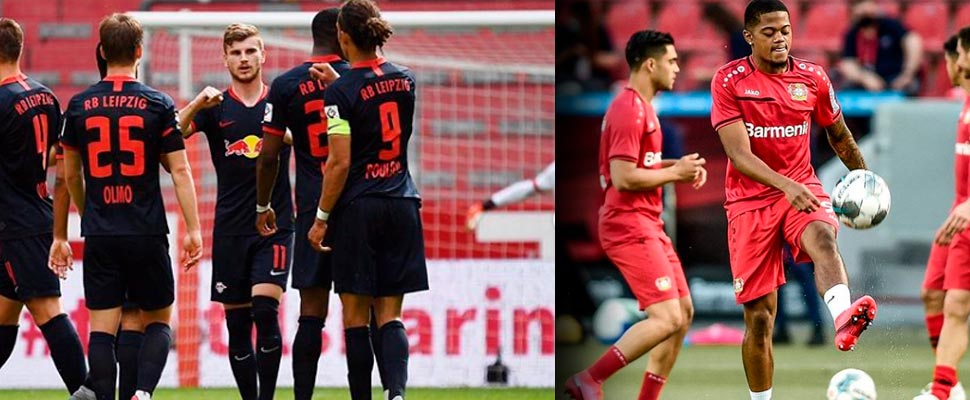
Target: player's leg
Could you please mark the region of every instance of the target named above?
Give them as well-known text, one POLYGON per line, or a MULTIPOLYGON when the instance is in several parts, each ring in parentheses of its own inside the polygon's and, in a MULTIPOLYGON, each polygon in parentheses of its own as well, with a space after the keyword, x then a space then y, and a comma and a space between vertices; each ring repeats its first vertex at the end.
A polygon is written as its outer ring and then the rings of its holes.
POLYGON ((166 365, 172 341, 172 334, 170 323, 174 299, 174 279, 167 237, 163 236, 125 238, 119 242, 140 250, 136 252, 129 251, 124 260, 125 283, 130 299, 138 304, 145 329, 144 338, 138 357, 136 396, 139 400, 151 398, 166 365))
POLYGON ((0 369, 9 358, 15 345, 18 331, 20 315, 23 307, 22 303, 9 296, 15 296, 15 294, 7 293, 2 288, 0 284, 0 369))
POLYGON ((937 350, 932 393, 942 400, 948 399, 952 388, 958 381, 956 369, 967 348, 968 338, 967 318, 970 314, 970 290, 960 289, 948 289, 945 295, 943 310, 944 314, 944 321, 937 350))
MULTIPOLYGON (((115 352, 115 333, 120 322, 121 310, 120 306, 103 309, 89 309, 90 327, 90 335, 88 347, 88 361, 90 368, 90 378, 91 388, 97 395, 99 399, 113 399, 115 395, 115 385, 117 374, 117 366, 115 352)), ((90 300, 90 297, 86 295, 86 299, 90 300)))
POLYGON ((138 357, 144 338, 144 327, 140 312, 135 303, 126 300, 122 307, 121 323, 116 345, 116 357, 118 361, 118 384, 119 398, 123 400, 130 400, 136 390, 138 357))
POLYGON ((760 394, 768 393, 766 399, 770 399, 770 392, 772 388, 773 366, 772 332, 777 304, 777 291, 773 291, 767 294, 743 304, 744 319, 746 328, 742 345, 742 360, 749 389, 753 400, 758 399, 760 394))
POLYGON ((816 286, 831 313, 836 331, 835 344, 839 350, 848 351, 854 348, 859 336, 872 322, 876 315, 877 305, 872 297, 864 295, 852 303, 849 290, 847 274, 836 241, 836 235, 838 224, 828 196, 819 186, 811 188, 823 206, 811 213, 804 213, 788 207, 783 229, 785 237, 791 247, 796 262, 814 261, 816 286))
POLYGON ((405 328, 401 320, 404 295, 375 297, 372 310, 367 311, 372 315, 371 322, 371 335, 380 337, 377 341, 379 347, 374 347, 375 357, 378 363, 383 364, 381 375, 388 398, 393 400, 404 397, 408 375, 409 348, 405 328))
POLYGON ((294 396, 296 400, 308 400, 312 397, 322 346, 322 332, 328 312, 330 292, 329 288, 319 287, 308 287, 300 289, 300 314, 297 331, 292 347, 294 383, 294 396))
POLYGON ((49 347, 51 356, 57 370, 68 389, 69 393, 73 393, 79 389, 84 382, 88 372, 81 341, 74 326, 66 314, 62 312, 60 301, 60 283, 56 276, 47 268, 47 259, 52 240, 51 234, 44 234, 25 238, 5 241, 4 248, 6 262, 17 277, 17 294, 31 313, 34 321, 40 329, 49 347))
POLYGON ((370 330, 368 326, 370 321, 370 310, 374 297, 349 293, 341 293, 340 297, 342 306, 349 388, 352 400, 371 399, 371 374, 373 369, 374 359, 373 351, 370 340, 370 330))
POLYGON ((322 334, 329 308, 330 290, 332 283, 329 254, 317 252, 311 248, 305 234, 315 218, 312 212, 297 215, 294 243, 294 259, 292 265, 292 287, 300 291, 300 314, 297 331, 292 346, 292 357, 294 381, 294 400, 310 400, 313 394, 322 346, 322 334))
POLYGON ((251 285, 246 254, 250 251, 245 237, 231 236, 221 236, 212 241, 212 285, 210 295, 211 301, 221 303, 225 312, 226 325, 228 336, 228 359, 241 399, 246 400, 256 400, 258 395, 256 355, 253 346, 252 334, 253 328, 251 285))
POLYGON ((254 255, 249 266, 251 288, 252 314, 257 333, 257 349, 256 358, 259 380, 259 400, 270 400, 274 397, 282 351, 282 340, 279 322, 279 309, 280 299, 285 288, 292 258, 292 245, 294 236, 292 232, 280 232, 266 239, 256 235, 252 236, 254 255))
POLYGON ((934 353, 936 352, 940 334, 943 325, 944 315, 943 317, 944 292, 943 288, 945 269, 949 251, 949 246, 933 244, 930 251, 920 296, 924 306, 926 327, 930 343, 934 353))
POLYGON ((2 246, 0 246, 0 288, 0 368, 2 368, 11 355, 16 342, 20 318, 23 305, 16 293, 15 288, 15 278, 12 274, 12 268, 8 268, 4 255, 2 246))
POLYGON ((115 345, 116 341, 115 335, 120 323, 121 308, 127 292, 122 269, 117 255, 131 250, 123 246, 117 247, 120 243, 114 238, 92 236, 85 238, 83 278, 85 300, 90 316, 90 334, 88 345, 89 383, 99 399, 114 399, 117 368, 115 345))
POLYGON ((679 298, 683 319, 682 327, 668 338, 660 343, 649 352, 649 359, 640 394, 639 400, 654 400, 659 399, 660 393, 667 378, 670 374, 692 321, 694 310, 690 295, 679 298))

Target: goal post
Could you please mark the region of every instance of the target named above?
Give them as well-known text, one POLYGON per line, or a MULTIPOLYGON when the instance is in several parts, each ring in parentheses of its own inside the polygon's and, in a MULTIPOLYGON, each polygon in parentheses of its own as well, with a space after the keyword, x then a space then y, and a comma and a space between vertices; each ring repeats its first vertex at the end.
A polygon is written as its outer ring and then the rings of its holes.
MULTIPOLYGON (((504 242, 479 242, 464 226, 465 210, 504 186, 533 176, 555 158, 555 122, 554 11, 511 10, 503 11, 382 12, 395 31, 383 50, 386 59, 414 70, 418 88, 414 132, 410 146, 410 166, 423 198, 422 214, 433 294, 416 296, 404 313, 412 345, 412 382, 418 386, 481 386, 486 366, 500 354, 512 373, 511 383, 521 386, 552 385, 554 290, 543 285, 554 281, 554 261, 540 260, 540 241, 504 242), (435 276, 449 281, 435 288, 435 276)), ((242 22, 258 26, 266 47, 263 82, 270 84, 275 77, 307 60, 312 44, 310 26, 314 12, 163 12, 141 11, 127 13, 140 21, 145 32, 139 77, 147 84, 171 95, 182 105, 208 84, 224 90, 229 85, 229 75, 223 63, 222 32, 228 24, 242 22)), ((178 315, 176 319, 177 386, 226 386, 233 381, 226 362, 221 357, 221 311, 209 304, 209 259, 198 268, 178 273, 178 315)), ((216 179, 206 140, 196 135, 185 143, 197 185, 202 232, 210 245, 216 197, 216 179)), ((290 289, 280 304, 284 341, 288 346, 295 331, 300 298, 290 289)), ((324 359, 340 355, 339 302, 333 301, 325 335, 324 359)), ((551 214, 555 199, 547 195, 531 198, 504 211, 551 214)), ((280 386, 291 383, 287 347, 280 373, 280 386)), ((321 386, 336 385, 343 380, 340 374, 322 379, 321 386)))

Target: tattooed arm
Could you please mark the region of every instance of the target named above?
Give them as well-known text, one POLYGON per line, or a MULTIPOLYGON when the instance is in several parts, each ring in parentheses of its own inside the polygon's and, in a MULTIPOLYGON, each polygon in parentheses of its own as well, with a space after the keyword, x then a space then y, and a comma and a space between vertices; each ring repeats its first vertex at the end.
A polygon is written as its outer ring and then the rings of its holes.
POLYGON ((855 141, 852 134, 846 125, 843 116, 840 114, 838 118, 831 126, 825 127, 829 143, 835 152, 849 170, 862 169, 868 169, 856 142, 855 141))

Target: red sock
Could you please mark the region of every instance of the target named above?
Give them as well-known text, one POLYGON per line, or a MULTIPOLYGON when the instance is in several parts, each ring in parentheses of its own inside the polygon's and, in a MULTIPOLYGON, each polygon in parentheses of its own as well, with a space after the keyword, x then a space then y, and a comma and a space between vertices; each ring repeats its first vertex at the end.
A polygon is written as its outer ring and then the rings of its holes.
POLYGON ((932 387, 932 394, 936 396, 939 400, 948 400, 949 398, 952 387, 958 382, 957 377, 957 372, 955 368, 942 365, 936 365, 934 372, 934 379, 932 387))
POLYGON ((627 365, 628 363, 625 357, 616 346, 611 346, 594 364, 587 369, 592 378, 599 383, 603 382, 617 371, 627 365))
POLYGON ((640 394, 637 400, 658 400, 661 391, 666 381, 666 378, 649 372, 647 372, 644 377, 640 394))
POLYGON ((926 325, 930 342, 935 354, 937 348, 940 334, 944 321, 944 317, 942 313, 938 314, 932 315, 926 315, 926 325))

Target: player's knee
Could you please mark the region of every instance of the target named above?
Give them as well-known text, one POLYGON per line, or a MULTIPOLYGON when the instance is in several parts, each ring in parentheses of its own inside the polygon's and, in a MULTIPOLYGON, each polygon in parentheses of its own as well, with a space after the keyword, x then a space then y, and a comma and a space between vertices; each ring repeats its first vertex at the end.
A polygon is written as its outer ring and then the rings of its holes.
POLYGON ((925 306, 927 310, 940 310, 943 308, 944 298, 945 292, 941 290, 925 289, 921 289, 920 297, 925 306))
MULTIPOLYGON (((809 229, 806 230, 805 235, 810 235, 809 237, 812 246, 816 248, 820 252, 824 254, 832 254, 838 251, 836 236, 834 230, 828 225, 824 223, 819 222, 811 224, 809 229)), ((805 238, 803 237, 803 243, 805 238)))
POLYGON ((745 312, 745 317, 750 334, 757 336, 765 336, 769 335, 773 324, 774 316, 770 310, 762 308, 763 309, 747 310, 745 312))
POLYGON ((952 291, 945 296, 943 310, 945 318, 953 318, 959 320, 966 320, 970 314, 970 292, 964 291, 956 292, 952 291))
POLYGON ((685 332, 687 331, 692 323, 694 315, 694 310, 692 306, 687 306, 682 309, 683 320, 681 326, 681 330, 685 332))
POLYGON ((309 292, 306 290, 301 290, 300 315, 307 317, 314 317, 322 319, 326 319, 328 314, 329 298, 329 291, 320 291, 323 293, 309 292))
POLYGON ((279 302, 272 297, 262 296, 254 296, 252 303, 252 310, 253 320, 259 331, 259 327, 278 323, 278 310, 279 302))
POLYGON ((58 297, 42 297, 29 300, 25 303, 34 320, 37 325, 43 325, 52 318, 62 313, 58 297))

